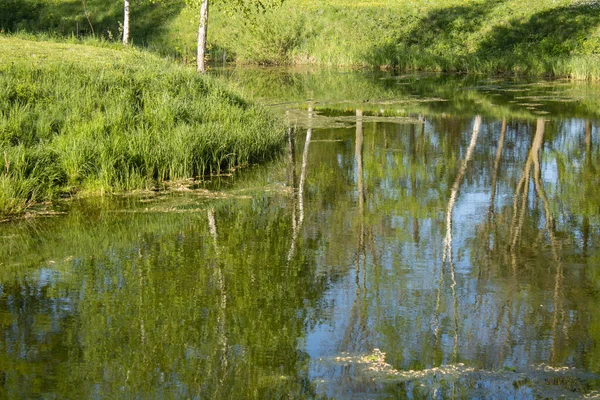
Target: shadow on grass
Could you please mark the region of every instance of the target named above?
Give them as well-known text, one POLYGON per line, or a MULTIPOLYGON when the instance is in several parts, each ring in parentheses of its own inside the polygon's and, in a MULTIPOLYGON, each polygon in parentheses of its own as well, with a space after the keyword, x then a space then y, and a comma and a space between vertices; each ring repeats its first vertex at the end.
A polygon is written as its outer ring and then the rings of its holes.
POLYGON ((600 24, 600 4, 579 4, 571 6, 554 8, 533 15, 527 20, 510 20, 506 26, 497 26, 482 41, 477 55, 481 57, 513 55, 518 58, 557 56, 565 56, 571 54, 583 54, 600 53, 600 38, 596 37, 595 42, 591 34, 600 24))
POLYGON ((453 69, 452 65, 457 59, 475 51, 476 41, 470 38, 484 27, 494 9, 502 4, 506 0, 491 0, 468 5, 437 8, 420 18, 419 22, 399 36, 397 41, 380 44, 372 47, 367 53, 366 58, 368 63, 376 65, 386 65, 403 69, 422 69, 444 71, 453 69))
POLYGON ((414 27, 396 41, 377 45, 367 52, 367 62, 374 65, 387 65, 404 69, 419 69, 445 71, 497 72, 503 68, 512 69, 518 66, 538 72, 552 72, 552 64, 558 58, 576 55, 600 54, 600 36, 592 34, 600 25, 600 4, 592 3, 558 7, 533 14, 527 18, 506 19, 509 15, 507 11, 498 12, 497 7, 503 7, 504 0, 491 0, 465 6, 459 6, 435 9, 422 18, 414 27))
POLYGON ((495 8, 501 5, 506 0, 490 0, 479 3, 472 4, 467 6, 458 6, 439 8, 432 11, 415 27, 405 36, 404 41, 407 46, 416 46, 420 48, 459 51, 461 54, 463 49, 468 51, 474 44, 467 41, 468 36, 481 30, 483 26, 487 24, 489 20, 489 16, 495 8))
MULTIPOLYGON (((11 32, 24 31, 30 33, 69 37, 74 36, 83 37, 92 35, 91 23, 96 36, 111 40, 120 40, 120 29, 123 19, 123 3, 119 1, 110 2, 103 0, 85 0, 85 7, 88 13, 90 21, 85 17, 83 1, 79 0, 59 0, 55 2, 48 2, 41 0, 1 0, 0 5, 0 31, 11 32)), ((131 39, 135 45, 146 45, 150 37, 163 34, 166 25, 179 14, 184 6, 184 1, 172 1, 163 3, 153 3, 133 4, 131 8, 131 39)))

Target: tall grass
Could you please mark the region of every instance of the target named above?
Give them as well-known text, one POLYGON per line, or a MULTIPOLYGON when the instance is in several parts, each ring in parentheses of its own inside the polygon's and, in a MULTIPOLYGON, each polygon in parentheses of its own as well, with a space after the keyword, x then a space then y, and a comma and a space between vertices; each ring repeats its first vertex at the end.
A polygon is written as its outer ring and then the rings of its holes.
POLYGON ((152 187, 162 181, 199 176, 270 158, 281 148, 285 133, 284 124, 261 107, 247 102, 212 78, 200 76, 193 71, 136 51, 120 51, 75 45, 30 41, 0 37, 0 53, 5 61, 0 66, 0 109, 0 154, 3 166, 0 176, 0 214, 16 213, 37 202, 52 199, 64 193, 118 191, 152 187))

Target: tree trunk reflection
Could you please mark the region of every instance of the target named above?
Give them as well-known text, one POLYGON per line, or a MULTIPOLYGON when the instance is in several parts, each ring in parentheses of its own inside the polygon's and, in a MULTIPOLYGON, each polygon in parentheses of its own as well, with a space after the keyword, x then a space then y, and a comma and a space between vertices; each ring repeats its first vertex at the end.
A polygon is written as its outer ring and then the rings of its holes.
MULTIPOLYGON (((586 175, 591 176, 593 175, 592 150, 592 126, 591 121, 587 120, 585 126, 585 169, 586 175)), ((582 234, 583 236, 583 256, 587 258, 590 233, 590 221, 588 215, 584 215, 583 220, 582 234)))
POLYGON ((214 393, 219 393, 225 379, 227 372, 228 361, 227 354, 226 314, 227 300, 227 295, 221 259, 221 253, 218 244, 218 236, 216 222, 213 208, 209 208, 207 212, 208 216, 209 231, 211 236, 215 253, 216 261, 213 265, 215 271, 217 286, 219 291, 217 320, 216 329, 216 333, 218 346, 217 350, 219 353, 220 371, 214 376, 218 378, 218 390, 214 393))
POLYGON ((494 167, 492 175, 491 188, 492 189, 490 198, 489 215, 490 220, 495 210, 495 200, 497 188, 497 180, 499 169, 500 162, 504 145, 507 127, 507 123, 505 118, 503 118, 496 156, 494 163, 494 167))
POLYGON ((434 332, 437 346, 440 340, 440 322, 441 294, 443 287, 445 265, 448 264, 450 268, 451 289, 453 300, 454 327, 455 333, 453 354, 456 362, 458 355, 458 345, 459 341, 458 334, 458 302, 456 294, 456 281, 452 250, 452 218, 453 212, 460 186, 465 176, 469 161, 472 157, 479 133, 481 125, 481 116, 476 116, 474 121, 471 140, 458 174, 451 189, 450 197, 446 212, 446 232, 444 242, 444 246, 442 263, 438 285, 438 291, 436 301, 436 305, 434 327, 434 332))
MULTIPOLYGON (((297 219, 296 216, 296 207, 293 208, 292 223, 293 232, 292 233, 292 239, 287 259, 289 263, 294 255, 296 250, 298 238, 304 218, 304 188, 306 179, 309 147, 311 142, 312 130, 310 120, 313 116, 313 109, 312 105, 309 105, 308 110, 308 115, 309 121, 305 141, 302 159, 300 179, 299 179, 297 191, 297 219)), ((292 165, 293 172, 292 177, 293 179, 292 184, 295 180, 295 157, 293 153, 290 157, 290 161, 292 165)), ((293 139, 290 139, 289 146, 291 146, 291 153, 294 152, 294 143, 293 139)))
POLYGON ((357 352, 362 350, 367 343, 369 334, 367 325, 368 309, 368 305, 366 279, 366 257, 365 234, 365 191, 364 176, 363 153, 364 140, 363 127, 363 111, 357 108, 356 116, 355 153, 357 191, 357 247, 355 255, 355 275, 356 293, 350 315, 350 319, 344 340, 344 346, 348 352, 357 352))

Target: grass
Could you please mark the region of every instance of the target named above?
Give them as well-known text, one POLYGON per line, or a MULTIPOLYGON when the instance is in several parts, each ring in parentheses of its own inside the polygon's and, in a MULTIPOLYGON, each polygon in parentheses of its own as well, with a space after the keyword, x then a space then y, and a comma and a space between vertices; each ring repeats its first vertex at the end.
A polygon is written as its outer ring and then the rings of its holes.
MULTIPOLYGON (((209 30, 210 54, 214 62, 227 59, 242 63, 277 65, 286 64, 312 64, 428 71, 568 77, 583 80, 600 80, 600 3, 596 0, 533 0, 524 5, 520 0, 434 0, 423 2, 408 0, 286 0, 282 7, 253 15, 226 12, 217 5, 212 8, 209 30)), ((163 55, 194 62, 197 10, 186 7, 182 0, 166 2, 149 2, 132 7, 132 35, 134 43, 163 55)), ((42 32, 63 37, 90 35, 91 31, 80 1, 58 0, 51 4, 43 0, 6 0, 0 7, 0 29, 9 32, 42 32)), ((87 0, 86 5, 95 34, 107 40, 119 40, 122 4, 95 0, 87 0)))
POLYGON ((217 19, 213 27, 213 39, 220 48, 228 49, 240 61, 266 63, 313 63, 336 66, 347 65, 425 71, 566 76, 577 79, 600 79, 600 3, 594 2, 540 0, 528 1, 525 7, 521 1, 507 0, 436 0, 425 2, 415 2, 406 0, 368 1, 332 0, 325 2, 301 0, 288 0, 286 6, 262 15, 251 25, 217 19))
POLYGON ((259 106, 248 102, 212 78, 199 75, 192 70, 136 50, 124 51, 64 43, 38 42, 0 36, 0 51, 3 61, 0 66, 0 154, 2 161, 0 176, 0 216, 18 213, 36 203, 67 195, 148 189, 163 181, 202 176, 245 164, 263 161, 278 153, 284 141, 285 129, 281 121, 259 106))

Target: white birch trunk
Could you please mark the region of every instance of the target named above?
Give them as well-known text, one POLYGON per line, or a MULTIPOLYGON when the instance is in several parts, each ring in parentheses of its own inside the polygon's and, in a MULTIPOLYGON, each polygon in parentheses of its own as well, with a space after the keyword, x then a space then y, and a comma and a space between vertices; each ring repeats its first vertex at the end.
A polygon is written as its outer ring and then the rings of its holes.
POLYGON ((130 29, 130 0, 124 0, 124 10, 123 31, 123 35, 122 40, 124 45, 127 45, 129 41, 130 29))
POLYGON ((206 56, 207 36, 208 18, 208 0, 202 0, 200 8, 200 18, 198 32, 197 57, 197 71, 202 73, 206 72, 206 66, 205 62, 206 56))

